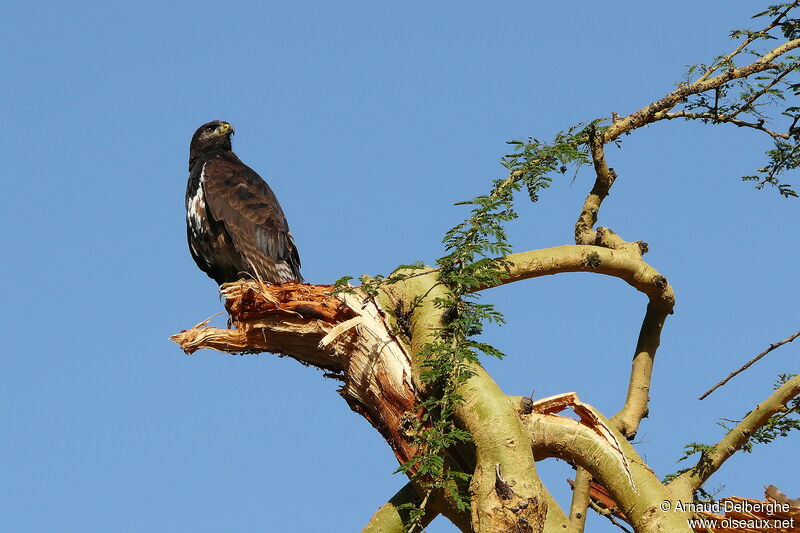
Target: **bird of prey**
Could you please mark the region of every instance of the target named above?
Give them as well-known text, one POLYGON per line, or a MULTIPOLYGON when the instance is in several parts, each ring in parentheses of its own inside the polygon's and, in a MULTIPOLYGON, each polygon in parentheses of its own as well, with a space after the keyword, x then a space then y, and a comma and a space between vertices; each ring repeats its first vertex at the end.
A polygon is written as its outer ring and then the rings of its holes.
POLYGON ((271 283, 302 281, 299 254, 280 204, 268 184, 253 170, 242 162, 232 150, 231 138, 235 129, 225 121, 213 121, 198 127, 190 142, 189 176, 185 198, 188 242, 191 254, 199 268, 220 285, 246 278, 255 278, 271 283))

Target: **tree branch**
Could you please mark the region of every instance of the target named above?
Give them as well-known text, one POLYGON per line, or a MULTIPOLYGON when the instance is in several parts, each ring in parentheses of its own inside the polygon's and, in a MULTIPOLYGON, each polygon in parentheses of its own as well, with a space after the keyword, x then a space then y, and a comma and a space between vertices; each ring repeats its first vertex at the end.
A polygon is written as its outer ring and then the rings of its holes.
POLYGON ((589 145, 595 171, 596 179, 592 189, 585 199, 581 212, 575 226, 575 244, 595 245, 618 250, 623 250, 639 258, 647 251, 647 244, 641 241, 633 242, 626 241, 608 228, 601 227, 594 231, 594 225, 597 220, 602 202, 609 193, 610 189, 617 177, 615 171, 608 167, 605 156, 603 143, 595 128, 589 130, 589 145))
POLYGON ((519 419, 514 405, 480 366, 475 365, 472 369, 474 373, 458 391, 463 397, 463 401, 456 407, 456 421, 469 432, 476 446, 476 466, 471 482, 473 529, 482 533, 506 533, 510 531, 542 531, 548 510, 543 488, 537 476, 529 437, 519 419))
MULTIPOLYGON (((608 194, 616 178, 616 173, 607 166, 603 149, 602 136, 598 136, 595 127, 589 133, 589 145, 595 171, 596 179, 592 189, 585 199, 583 207, 575 226, 575 243, 584 245, 597 244, 597 234, 593 229, 597 220, 600 206, 608 194)), ((615 246, 607 246, 613 248, 615 246)))
POLYGON ((660 336, 665 321, 670 312, 665 308, 653 305, 652 301, 648 304, 637 341, 636 353, 633 359, 626 400, 623 408, 616 414, 612 418, 616 428, 628 439, 633 439, 637 432, 641 420, 648 415, 649 407, 649 394, 653 365, 656 352, 660 344, 660 336))
POLYGON ((675 302, 674 292, 665 277, 635 255, 628 252, 596 246, 582 245, 567 245, 558 247, 507 255, 507 276, 502 279, 500 284, 510 283, 521 280, 567 272, 591 272, 618 277, 649 297, 649 301, 640 332, 633 361, 626 400, 622 410, 613 417, 618 429, 628 438, 635 436, 641 419, 647 414, 648 408, 650 384, 655 354, 660 343, 660 335, 667 316, 672 313, 675 302))
POLYGON ((492 287, 544 276, 568 272, 591 272, 616 277, 623 280, 648 297, 654 307, 671 313, 675 303, 674 293, 666 278, 640 258, 626 252, 593 245, 565 245, 548 248, 513 254, 504 258, 507 262, 507 273, 498 283, 488 286, 476 287, 476 291, 485 290, 492 287))
POLYGON ((742 104, 732 113, 729 116, 730 119, 735 119, 736 116, 743 112, 747 113, 756 110, 748 110, 760 97, 765 95, 768 91, 794 70, 793 67, 785 70, 773 78, 771 81, 756 92, 742 104))
POLYGON ((667 121, 681 118, 692 120, 714 120, 721 123, 729 123, 741 127, 756 129, 765 133, 776 139, 786 140, 790 139, 789 133, 780 133, 769 129, 763 126, 763 122, 753 123, 735 119, 733 115, 720 114, 716 115, 712 113, 705 112, 699 113, 694 113, 683 111, 665 114, 659 118, 667 121))
POLYGON ((613 513, 606 509, 604 509, 594 502, 590 501, 591 508, 601 516, 603 516, 608 519, 611 523, 621 530, 626 533, 633 533, 629 529, 624 526, 623 523, 614 517, 613 513))
MULTIPOLYGON (((664 501, 674 501, 674 498, 621 434, 616 433, 614 441, 616 448, 597 429, 573 419, 554 415, 533 412, 519 416, 530 432, 536 461, 549 457, 555 457, 580 466, 607 489, 628 521, 641 533, 670 531, 675 533, 691 531, 684 513, 661 511, 659 505, 664 501), (626 458, 626 463, 620 462, 620 454, 626 458)), ((588 404, 582 403, 609 431, 613 432, 612 424, 588 404)))
POLYGON ((780 22, 792 9, 798 5, 799 1, 794 1, 764 28, 758 32, 754 32, 747 36, 734 51, 729 54, 721 61, 710 67, 697 81, 701 82, 707 80, 719 67, 728 63, 737 55, 745 49, 747 45, 762 37, 777 26, 780 22))
MULTIPOLYGON (((517 530, 539 532, 545 524, 549 498, 537 476, 529 438, 517 415, 516 408, 480 365, 474 364, 468 367, 472 375, 455 390, 461 399, 454 407, 454 422, 469 433, 475 446, 470 485, 472 524, 473 530, 489 533, 504 533, 517 530)), ((429 361, 421 355, 441 325, 444 311, 434 301, 446 295, 446 288, 432 276, 407 279, 386 287, 384 308, 391 309, 393 304, 402 294, 425 295, 415 302, 414 310, 409 321, 411 330, 412 375, 415 384, 422 394, 428 394, 431 384, 422 379, 422 373, 429 361)))
POLYGON ((752 63, 746 66, 730 69, 712 78, 701 78, 690 84, 682 84, 675 90, 658 100, 636 111, 612 124, 605 132, 603 136, 603 143, 606 144, 613 141, 623 134, 661 119, 676 105, 691 95, 698 94, 717 88, 735 79, 745 78, 756 73, 776 68, 772 61, 794 49, 800 47, 800 39, 795 39, 782 44, 768 52, 752 63))
POLYGON ((800 374, 785 383, 759 404, 735 427, 728 432, 719 443, 714 446, 712 451, 703 453, 696 466, 676 478, 667 486, 676 488, 679 492, 690 493, 698 489, 707 481, 709 477, 719 469, 727 459, 737 452, 748 441, 755 431, 762 427, 772 416, 786 408, 787 403, 800 394, 800 374))
POLYGON ((753 364, 765 356, 772 351, 783 345, 791 342, 800 336, 800 330, 792 335, 785 339, 776 343, 772 344, 765 350, 746 363, 741 367, 730 374, 707 391, 698 398, 700 401, 704 399, 717 389, 726 384, 731 379, 748 368, 753 364))
POLYGON ((590 484, 592 480, 591 474, 587 470, 579 466, 576 469, 576 475, 573 487, 573 492, 569 515, 571 527, 575 533, 583 533, 585 526, 586 517, 590 504, 590 484))

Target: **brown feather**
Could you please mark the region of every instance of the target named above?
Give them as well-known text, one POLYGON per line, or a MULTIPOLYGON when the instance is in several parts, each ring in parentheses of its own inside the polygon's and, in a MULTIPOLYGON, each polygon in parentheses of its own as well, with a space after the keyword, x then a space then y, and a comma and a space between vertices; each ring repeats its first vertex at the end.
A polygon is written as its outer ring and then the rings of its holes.
POLYGON ((299 257, 284 214, 273 191, 256 173, 231 152, 210 159, 203 168, 203 181, 204 195, 212 218, 222 223, 235 249, 239 254, 243 271, 269 282, 278 283, 289 281, 302 281, 299 271, 300 264, 299 257))

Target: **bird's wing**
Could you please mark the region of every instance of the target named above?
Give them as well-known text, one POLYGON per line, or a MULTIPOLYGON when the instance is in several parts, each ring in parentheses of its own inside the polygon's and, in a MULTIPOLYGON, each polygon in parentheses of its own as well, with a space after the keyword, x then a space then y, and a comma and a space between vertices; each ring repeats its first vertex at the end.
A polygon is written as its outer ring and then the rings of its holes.
POLYGON ((258 174, 234 156, 230 157, 217 156, 209 160, 203 168, 203 184, 206 201, 215 220, 222 222, 244 264, 265 280, 270 282, 301 281, 299 255, 284 214, 274 193, 258 174))

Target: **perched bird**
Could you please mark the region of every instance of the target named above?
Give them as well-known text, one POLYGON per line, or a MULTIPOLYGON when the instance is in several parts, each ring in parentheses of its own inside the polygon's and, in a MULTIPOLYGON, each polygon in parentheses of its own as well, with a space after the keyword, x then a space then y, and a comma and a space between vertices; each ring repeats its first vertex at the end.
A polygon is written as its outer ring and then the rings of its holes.
POLYGON ((213 121, 199 127, 191 138, 189 161, 189 176, 185 198, 188 242, 191 254, 200 269, 220 285, 245 278, 258 278, 271 283, 302 281, 299 254, 280 204, 268 184, 253 170, 242 162, 232 150, 231 138, 235 129, 225 121, 213 121))

